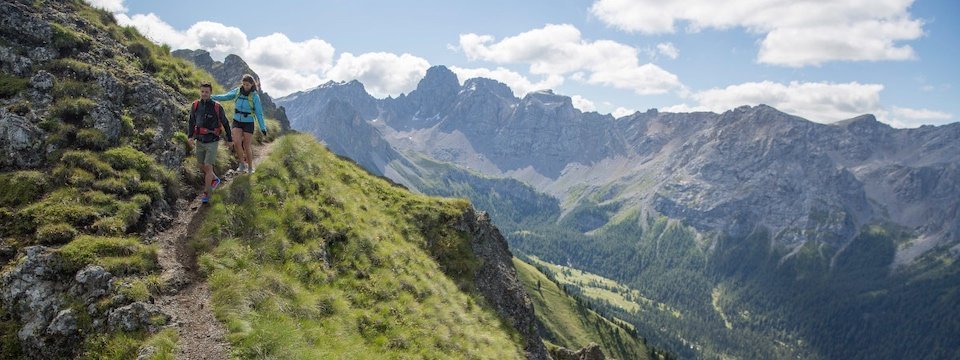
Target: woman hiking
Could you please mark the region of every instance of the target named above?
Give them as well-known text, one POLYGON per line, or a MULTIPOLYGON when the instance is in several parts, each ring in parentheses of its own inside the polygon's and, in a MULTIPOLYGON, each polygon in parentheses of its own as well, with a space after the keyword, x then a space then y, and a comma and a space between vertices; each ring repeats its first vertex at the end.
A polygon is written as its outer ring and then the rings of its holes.
POLYGON ((212 100, 221 101, 235 100, 235 106, 232 124, 232 134, 235 139, 235 150, 240 164, 236 171, 254 173, 251 141, 253 137, 255 116, 262 134, 266 135, 267 131, 264 121, 260 97, 258 93, 258 84, 251 74, 246 74, 242 76, 241 85, 224 94, 211 96, 212 100))

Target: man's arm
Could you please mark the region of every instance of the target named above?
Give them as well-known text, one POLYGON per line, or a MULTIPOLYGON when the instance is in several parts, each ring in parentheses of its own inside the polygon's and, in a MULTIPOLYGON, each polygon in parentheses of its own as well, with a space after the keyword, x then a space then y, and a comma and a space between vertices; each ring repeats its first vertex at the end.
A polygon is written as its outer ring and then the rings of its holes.
POLYGON ((188 120, 188 128, 186 134, 187 132, 188 139, 193 139, 195 135, 194 132, 196 123, 195 116, 195 109, 194 109, 191 104, 191 109, 189 113, 188 120))
POLYGON ((214 102, 214 106, 220 107, 220 111, 216 112, 220 115, 218 120, 223 127, 226 138, 228 143, 232 143, 233 142, 231 130, 230 125, 224 113, 223 107, 219 104, 214 102))

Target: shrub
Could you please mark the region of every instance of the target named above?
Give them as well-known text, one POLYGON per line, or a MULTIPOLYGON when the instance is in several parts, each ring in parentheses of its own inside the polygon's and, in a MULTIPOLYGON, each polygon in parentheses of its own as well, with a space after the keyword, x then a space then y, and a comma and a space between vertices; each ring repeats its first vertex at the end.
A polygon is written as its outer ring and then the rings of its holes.
POLYGON ((95 104, 91 99, 83 98, 68 97, 59 99, 51 106, 50 113, 53 116, 59 118, 65 122, 80 126, 84 124, 84 118, 89 115, 95 104))
POLYGON ((56 245, 68 243, 78 235, 78 231, 72 226, 66 223, 58 223, 54 224, 49 224, 41 226, 37 231, 36 236, 37 240, 42 244, 47 245, 56 245))
POLYGON ((16 172, 0 174, 0 206, 18 207, 34 201, 43 195, 48 185, 47 176, 37 171, 18 171, 16 172))
POLYGON ((29 83, 29 79, 8 74, 4 72, 0 72, 0 98, 8 98, 14 96, 26 88, 29 83))
POLYGON ((143 70, 151 74, 157 72, 156 60, 154 59, 149 45, 148 45, 143 42, 135 42, 127 46, 127 50, 138 59, 143 70))
POLYGON ((81 227, 92 224, 102 213, 101 209, 94 206, 82 203, 79 193, 74 189, 67 188, 55 191, 39 202, 29 205, 20 211, 26 215, 38 226, 66 222, 76 227, 81 227))
POLYGON ((115 170, 107 163, 98 158, 97 155, 89 151, 68 151, 61 156, 61 160, 64 164, 84 169, 94 174, 99 178, 103 178, 116 176, 115 170))
POLYGON ((107 150, 103 155, 103 159, 112 166, 115 170, 123 170, 132 169, 144 175, 148 174, 155 163, 152 157, 144 153, 129 146, 122 146, 107 150))
POLYGON ((109 142, 103 132, 95 128, 84 128, 77 131, 76 136, 76 143, 81 148, 93 150, 103 150, 109 146, 109 142))
POLYGON ((136 185, 123 182, 120 178, 112 177, 103 179, 97 180, 92 184, 92 188, 101 191, 122 196, 126 196, 130 194, 132 189, 127 186, 134 186, 136 185))

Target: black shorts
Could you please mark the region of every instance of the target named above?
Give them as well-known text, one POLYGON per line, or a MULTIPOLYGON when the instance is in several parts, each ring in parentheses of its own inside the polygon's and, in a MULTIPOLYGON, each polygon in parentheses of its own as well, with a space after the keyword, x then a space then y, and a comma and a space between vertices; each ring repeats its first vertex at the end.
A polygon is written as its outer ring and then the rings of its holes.
POLYGON ((245 133, 253 134, 254 132, 254 123, 252 122, 247 123, 236 121, 238 120, 233 120, 232 125, 233 128, 240 128, 245 133))

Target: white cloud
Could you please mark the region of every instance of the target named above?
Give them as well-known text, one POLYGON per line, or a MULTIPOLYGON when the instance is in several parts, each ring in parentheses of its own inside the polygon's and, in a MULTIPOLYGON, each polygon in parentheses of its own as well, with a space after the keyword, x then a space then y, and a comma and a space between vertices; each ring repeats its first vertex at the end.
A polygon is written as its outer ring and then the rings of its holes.
POLYGON ((102 9, 112 13, 125 13, 127 10, 123 0, 83 0, 88 4, 94 7, 102 9))
POLYGON ((665 43, 661 43, 657 45, 657 49, 659 53, 672 59, 677 59, 679 56, 679 50, 670 42, 665 43))
POLYGON ((829 1, 807 0, 764 0, 733 2, 706 0, 684 0, 670 1, 648 0, 597 0, 591 7, 591 13, 603 22, 628 32, 638 32, 650 34, 675 32, 678 24, 685 23, 687 31, 699 31, 706 28, 725 29, 740 27, 752 32, 764 35, 758 57, 758 62, 786 66, 818 65, 828 61, 903 60, 917 57, 911 47, 897 42, 917 39, 923 35, 923 22, 912 18, 909 9, 914 0, 841 0, 829 1))
POLYGON ((169 45, 173 48, 196 48, 190 46, 196 44, 188 39, 185 33, 176 30, 153 13, 147 14, 137 14, 130 16, 123 14, 114 14, 119 24, 125 26, 133 26, 141 33, 152 41, 169 45))
POLYGON ((949 123, 954 119, 952 114, 944 112, 925 109, 915 109, 892 106, 889 111, 882 111, 877 114, 878 120, 888 123, 892 126, 900 128, 911 128, 918 127, 922 125, 941 125, 949 123))
POLYGON ((579 95, 572 95, 571 98, 573 106, 578 109, 584 112, 596 111, 596 106, 593 102, 579 95))
POLYGON ((343 53, 335 63, 335 49, 330 43, 318 38, 295 42, 280 32, 248 40, 247 36, 241 29, 207 21, 198 22, 185 31, 178 31, 155 15, 151 13, 134 15, 116 14, 119 24, 133 26, 153 41, 170 45, 174 49, 201 49, 209 51, 216 61, 231 53, 241 56, 260 77, 264 90, 275 96, 281 96, 315 86, 327 80, 347 81, 355 79, 361 81, 372 95, 379 97, 395 95, 413 90, 430 65, 426 60, 409 54, 398 55, 380 52, 360 54, 343 53))
POLYGON ((425 59, 408 54, 397 55, 390 53, 376 52, 378 53, 367 53, 356 56, 350 53, 343 53, 334 67, 327 72, 327 77, 332 80, 343 81, 356 79, 362 83, 371 95, 382 98, 388 95, 394 96, 414 90, 417 84, 424 76, 430 65, 425 59))
POLYGON ((489 61, 499 64, 529 64, 529 71, 534 74, 560 76, 573 73, 571 78, 593 84, 606 85, 632 90, 639 94, 661 94, 683 87, 677 76, 652 64, 640 65, 636 48, 609 40, 587 41, 582 39, 580 31, 572 25, 566 24, 557 25, 549 24, 542 28, 528 31, 496 42, 493 36, 469 33, 460 35, 460 46, 469 60, 480 60, 489 61))
POLYGON ((273 34, 253 39, 242 53, 245 60, 255 64, 267 67, 286 69, 296 69, 311 73, 328 70, 332 67, 335 50, 333 46, 325 41, 316 38, 298 42, 291 41, 286 35, 278 33, 273 34))
POLYGON ((511 89, 515 96, 522 97, 528 93, 539 90, 556 88, 564 83, 564 77, 557 75, 550 75, 538 82, 533 82, 521 74, 501 67, 492 70, 484 68, 464 68, 453 66, 449 69, 455 73, 462 83, 468 79, 480 77, 496 80, 505 84, 511 89))
POLYGON ((636 110, 622 107, 618 107, 618 108, 614 110, 611 114, 616 118, 620 118, 621 117, 630 115, 636 112, 636 110))
POLYGON ((788 84, 765 81, 763 82, 753 82, 706 90, 692 94, 691 98, 697 101, 697 105, 691 106, 684 104, 663 108, 662 111, 675 112, 704 111, 721 112, 744 105, 753 105, 766 104, 788 113, 803 117, 814 122, 828 123, 850 118, 867 113, 874 113, 882 109, 879 96, 884 87, 878 84, 807 82, 792 82, 788 84))

